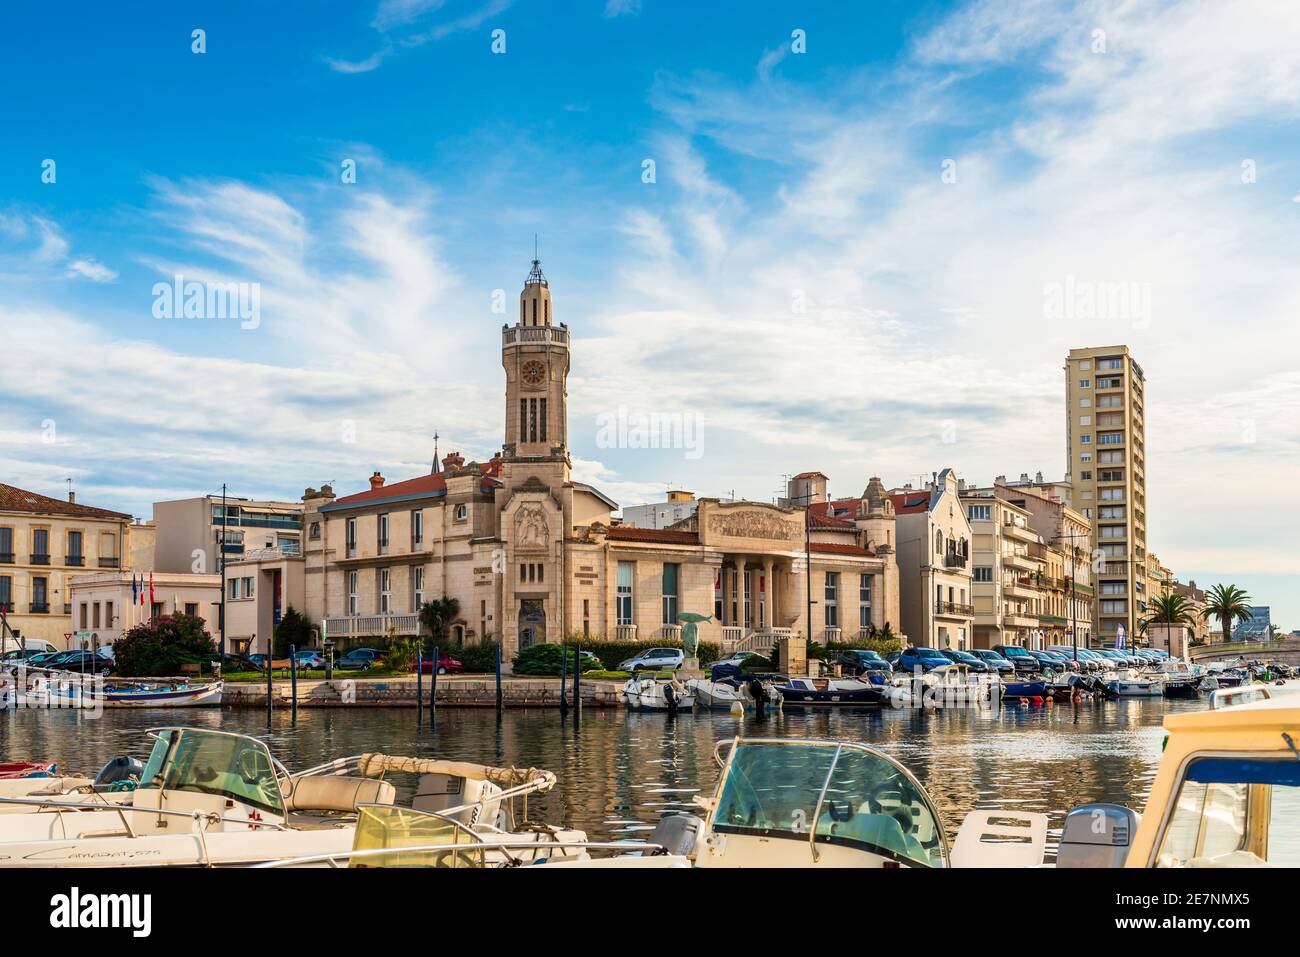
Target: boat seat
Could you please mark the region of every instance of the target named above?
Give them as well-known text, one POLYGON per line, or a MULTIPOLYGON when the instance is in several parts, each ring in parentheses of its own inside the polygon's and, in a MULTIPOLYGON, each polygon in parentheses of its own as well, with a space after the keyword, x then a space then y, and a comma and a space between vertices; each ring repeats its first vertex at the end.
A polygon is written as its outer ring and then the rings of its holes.
POLYGON ((350 813, 355 812, 359 804, 394 804, 397 791, 390 782, 368 778, 338 775, 312 775, 294 779, 291 792, 286 798, 286 810, 291 811, 326 811, 350 813))
POLYGON ((1048 819, 1046 814, 996 809, 970 811, 959 829, 950 854, 951 867, 979 867, 1018 868, 1038 866, 1042 863, 1045 853, 1048 819))

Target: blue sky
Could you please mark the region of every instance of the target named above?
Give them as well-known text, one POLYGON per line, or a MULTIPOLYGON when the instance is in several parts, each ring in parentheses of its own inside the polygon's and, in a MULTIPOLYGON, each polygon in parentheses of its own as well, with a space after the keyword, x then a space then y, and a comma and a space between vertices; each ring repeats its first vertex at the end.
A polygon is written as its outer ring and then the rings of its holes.
POLYGON ((130 15, 96 4, 7 4, 0 13, 0 75, 11 94, 0 107, 0 311, 7 373, 0 381, 0 471, 5 481, 59 495, 71 476, 83 500, 148 516, 152 501, 230 486, 240 494, 294 496, 327 480, 350 492, 375 468, 396 479, 427 469, 433 430, 469 458, 487 458, 501 443, 500 294, 513 303, 537 234, 558 315, 575 333, 569 426, 576 473, 626 504, 660 498, 667 484, 769 500, 787 473, 820 467, 836 494, 858 494, 874 473, 893 486, 950 465, 972 481, 1065 469, 1062 357, 1071 346, 1128 342, 1148 373, 1149 546, 1184 579, 1242 583, 1288 627, 1300 627, 1300 510, 1291 494, 1300 461, 1296 256, 1300 13, 1277 3, 979 2, 695 5, 655 0, 552 4, 514 0, 386 0, 380 3, 134 4, 130 15), (224 319, 156 319, 153 286, 180 273, 195 280, 256 283, 261 294, 257 328, 224 319), (620 410, 693 417, 704 439, 698 450, 603 448, 597 423, 620 410), (1045 309, 1046 290, 1066 284, 1144 289, 1150 308, 1062 318, 1045 309), (206 53, 192 53, 192 30, 205 30, 206 53), (356 183, 341 182, 343 161, 355 161, 356 183), (492 52, 493 30, 505 30, 505 53, 492 52))

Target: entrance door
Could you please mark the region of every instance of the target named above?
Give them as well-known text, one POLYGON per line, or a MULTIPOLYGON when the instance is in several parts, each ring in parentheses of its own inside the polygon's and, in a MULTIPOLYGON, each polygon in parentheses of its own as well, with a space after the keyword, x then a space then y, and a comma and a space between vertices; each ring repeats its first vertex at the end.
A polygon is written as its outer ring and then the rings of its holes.
POLYGON ((519 618, 519 648, 523 649, 546 641, 546 619, 543 601, 539 599, 522 599, 520 603, 519 618))

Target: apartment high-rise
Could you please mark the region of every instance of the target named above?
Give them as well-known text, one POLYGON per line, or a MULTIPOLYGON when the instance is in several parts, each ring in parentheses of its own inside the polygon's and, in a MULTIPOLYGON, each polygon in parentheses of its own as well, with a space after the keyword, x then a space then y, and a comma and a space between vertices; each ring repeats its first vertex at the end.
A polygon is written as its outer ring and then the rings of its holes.
POLYGON ((1094 532, 1095 635, 1104 644, 1112 644, 1120 625, 1131 639, 1146 610, 1147 527, 1145 453, 1145 374, 1125 345, 1072 349, 1066 358, 1067 448, 1072 507, 1089 519, 1094 532))

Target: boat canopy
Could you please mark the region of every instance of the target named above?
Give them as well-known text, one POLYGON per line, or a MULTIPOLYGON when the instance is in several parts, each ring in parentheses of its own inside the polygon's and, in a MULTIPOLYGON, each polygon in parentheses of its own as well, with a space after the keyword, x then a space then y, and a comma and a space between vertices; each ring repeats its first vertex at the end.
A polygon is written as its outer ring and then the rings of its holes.
POLYGON ((548 790, 557 782, 554 773, 547 770, 532 768, 494 767, 465 762, 387 755, 380 753, 364 753, 358 760, 358 773, 368 777, 378 777, 387 772, 403 772, 421 774, 440 774, 467 779, 488 781, 504 789, 508 789, 528 784, 537 785, 539 790, 548 790))
POLYGON ((155 744, 142 772, 138 789, 203 793, 226 797, 280 816, 285 814, 284 802, 272 757, 265 743, 257 739, 234 733, 205 729, 183 728, 155 729, 155 744))

